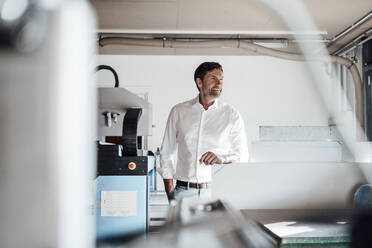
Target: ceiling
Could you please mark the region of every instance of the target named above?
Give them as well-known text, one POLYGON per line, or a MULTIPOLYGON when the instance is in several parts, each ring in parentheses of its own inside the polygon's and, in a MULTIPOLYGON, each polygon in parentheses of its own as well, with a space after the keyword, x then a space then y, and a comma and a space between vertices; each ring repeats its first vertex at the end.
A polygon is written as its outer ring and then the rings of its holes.
MULTIPOLYGON (((100 33, 104 35, 112 34, 129 36, 136 32, 136 37, 143 33, 147 33, 142 38, 157 37, 166 31, 167 37, 198 38, 232 38, 237 37, 255 39, 293 39, 287 26, 273 10, 259 0, 161 0, 90 0, 97 13, 100 33)), ((372 0, 302 0, 313 17, 317 30, 304 30, 304 32, 317 31, 324 40, 330 40, 364 17, 372 11, 372 0)), ((187 54, 191 53, 210 54, 245 54, 239 49, 200 49, 195 49, 139 47, 120 45, 108 45, 100 48, 100 53, 123 54, 187 54)), ((352 33, 332 45, 329 51, 334 52, 354 38, 372 28, 372 18, 368 19, 365 23, 352 33)), ((296 51, 296 44, 290 42, 286 50, 296 51)))

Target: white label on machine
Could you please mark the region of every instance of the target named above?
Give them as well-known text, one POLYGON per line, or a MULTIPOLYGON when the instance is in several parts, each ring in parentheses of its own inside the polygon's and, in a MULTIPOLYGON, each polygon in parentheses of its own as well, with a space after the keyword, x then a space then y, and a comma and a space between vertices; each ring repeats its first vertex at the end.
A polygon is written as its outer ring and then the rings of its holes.
POLYGON ((137 216, 137 191, 101 191, 101 216, 137 216))

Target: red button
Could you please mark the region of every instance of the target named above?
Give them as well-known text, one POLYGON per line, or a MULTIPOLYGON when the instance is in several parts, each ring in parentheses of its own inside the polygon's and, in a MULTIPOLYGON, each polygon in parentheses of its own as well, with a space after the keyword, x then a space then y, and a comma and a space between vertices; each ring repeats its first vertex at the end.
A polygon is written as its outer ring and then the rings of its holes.
POLYGON ((128 167, 130 170, 134 170, 136 168, 136 164, 134 162, 130 162, 128 165, 128 167))

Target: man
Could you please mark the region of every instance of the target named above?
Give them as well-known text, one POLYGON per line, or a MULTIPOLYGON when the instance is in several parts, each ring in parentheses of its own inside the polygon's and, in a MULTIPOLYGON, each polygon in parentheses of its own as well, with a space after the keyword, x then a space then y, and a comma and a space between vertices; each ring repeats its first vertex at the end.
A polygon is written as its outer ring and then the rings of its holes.
POLYGON ((214 62, 204 62, 195 71, 194 78, 199 94, 196 98, 176 105, 171 110, 168 119, 161 149, 159 173, 162 175, 165 186, 165 190, 169 199, 177 198, 187 196, 210 196, 210 185, 212 174, 212 170, 211 166, 215 164, 226 164, 234 162, 243 162, 248 161, 248 151, 244 123, 239 113, 230 106, 218 100, 221 94, 223 86, 223 70, 221 64, 214 62), (176 179, 176 188, 173 187, 173 180, 176 179))

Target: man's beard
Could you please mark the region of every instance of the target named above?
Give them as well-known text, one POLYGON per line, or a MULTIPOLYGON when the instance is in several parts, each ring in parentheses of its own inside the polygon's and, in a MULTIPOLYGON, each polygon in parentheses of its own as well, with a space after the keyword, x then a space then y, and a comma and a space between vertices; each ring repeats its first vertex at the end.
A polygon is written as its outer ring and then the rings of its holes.
POLYGON ((218 90, 214 90, 210 89, 210 91, 208 93, 209 96, 214 98, 218 98, 221 94, 222 93, 222 89, 218 90))
POLYGON ((205 86, 204 81, 202 85, 203 93, 204 97, 211 99, 215 99, 219 97, 221 95, 222 91, 222 86, 221 88, 217 87, 215 87, 208 89, 206 85, 205 86), (219 89, 217 90, 212 90, 214 89, 219 89))

